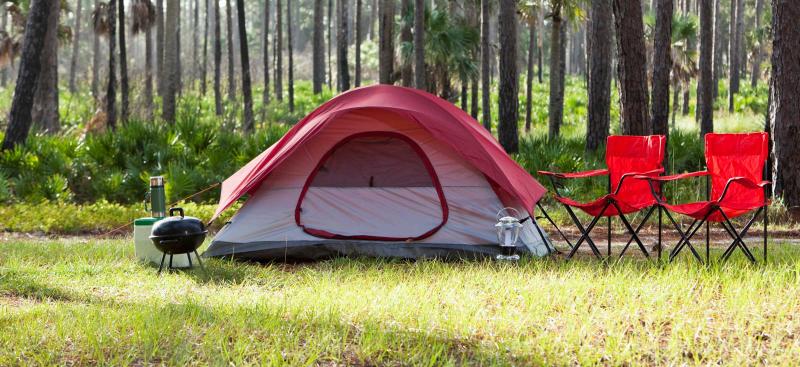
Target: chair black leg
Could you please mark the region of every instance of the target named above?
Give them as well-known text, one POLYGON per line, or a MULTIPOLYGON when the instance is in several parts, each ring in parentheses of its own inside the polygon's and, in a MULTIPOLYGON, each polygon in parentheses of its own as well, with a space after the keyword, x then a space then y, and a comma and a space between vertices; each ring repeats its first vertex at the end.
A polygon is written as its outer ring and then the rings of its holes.
POLYGON ((662 211, 663 209, 659 204, 658 209, 658 238, 657 251, 658 261, 661 262, 662 252, 662 211))
POLYGON ((597 248, 593 243, 589 235, 591 231, 605 212, 608 207, 611 203, 606 203, 599 215, 593 218, 589 225, 585 228, 581 225, 574 213, 567 207, 568 211, 573 218, 582 234, 580 238, 567 256, 567 260, 571 259, 577 251, 581 243, 586 240, 591 249, 594 254, 598 259, 603 259, 597 248))
MULTIPOLYGON (((560 235, 567 243, 570 247, 571 248, 575 247, 573 245, 552 219, 544 208, 540 203, 537 203, 537 207, 540 209, 544 216, 560 235)), ((556 252, 559 253, 561 252, 556 249, 556 252)), ((555 245, 553 245, 553 246, 555 250, 555 245)))
POLYGON ((621 208, 619 206, 616 202, 611 202, 617 210, 620 218, 625 226, 631 234, 633 238, 636 242, 638 246, 645 256, 646 258, 650 257, 649 253, 639 238, 636 232, 622 212, 621 208))
MULTIPOLYGON (((637 227, 635 231, 637 235, 649 219, 656 207, 654 206, 649 209, 644 218, 637 227)), ((631 237, 623 248, 619 256, 619 258, 623 258, 622 257, 628 248, 629 246, 633 241, 633 237, 631 237)))
POLYGON ((610 215, 607 218, 607 256, 610 257, 611 255, 611 223, 612 219, 610 215))
POLYGON ((159 268, 157 275, 158 274, 160 274, 163 268, 166 255, 166 253, 163 253, 159 268))
POLYGON ((710 215, 711 211, 704 216, 702 220, 699 221, 695 219, 690 225, 686 232, 683 232, 680 227, 670 213, 665 210, 664 212, 673 225, 677 232, 681 235, 681 239, 674 249, 670 253, 668 261, 672 262, 682 249, 684 246, 688 246, 694 257, 702 264, 703 260, 699 254, 691 244, 691 239, 702 226, 710 215))
POLYGON ((766 263, 767 259, 767 250, 768 228, 768 206, 765 205, 763 208, 764 208, 763 217, 763 249, 764 263, 766 263))
POLYGON ((720 209, 718 209, 724 219, 721 223, 730 236, 735 240, 728 248, 723 255, 722 260, 724 262, 728 259, 736 247, 738 247, 743 251, 745 255, 751 262, 755 263, 756 261, 754 256, 743 240, 752 224, 754 223, 757 217, 763 209, 762 206, 754 215, 743 228, 741 232, 737 233, 734 227, 725 213, 720 209))

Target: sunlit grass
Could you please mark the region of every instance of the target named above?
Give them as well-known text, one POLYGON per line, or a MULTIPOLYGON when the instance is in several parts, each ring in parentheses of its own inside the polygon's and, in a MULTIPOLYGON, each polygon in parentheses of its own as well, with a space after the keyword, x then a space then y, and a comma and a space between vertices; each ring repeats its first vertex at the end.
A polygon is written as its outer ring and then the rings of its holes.
POLYGON ((130 240, 94 241, 14 241, 0 243, 0 365, 83 364, 121 365, 132 364, 200 365, 247 364, 288 365, 310 364, 473 365, 661 364, 790 365, 800 357, 800 325, 795 316, 800 310, 800 287, 796 259, 800 251, 789 245, 774 245, 769 265, 750 266, 737 254, 732 263, 707 269, 684 258, 673 264, 659 265, 631 259, 610 265, 587 259, 566 263, 557 259, 527 259, 516 265, 481 262, 334 260, 298 265, 259 265, 220 260, 206 261, 207 275, 197 270, 156 275, 156 269, 134 261, 130 240))

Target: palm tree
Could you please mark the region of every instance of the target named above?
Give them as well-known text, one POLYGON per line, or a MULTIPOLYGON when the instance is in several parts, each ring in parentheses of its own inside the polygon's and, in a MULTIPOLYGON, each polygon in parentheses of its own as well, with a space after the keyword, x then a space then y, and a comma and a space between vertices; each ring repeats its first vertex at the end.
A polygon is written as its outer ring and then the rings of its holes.
POLYGON ((773 84, 770 111, 772 136, 774 140, 774 165, 773 178, 775 193, 783 196, 784 205, 789 208, 795 219, 800 218, 800 163, 800 144, 796 143, 800 140, 800 101, 797 97, 797 92, 800 88, 800 68, 797 62, 800 58, 800 30, 797 26, 797 19, 800 19, 800 2, 792 0, 772 0, 772 29, 774 33, 772 44, 772 72, 773 84))
POLYGON ((32 114, 34 125, 44 132, 53 133, 60 131, 60 126, 58 108, 59 104, 58 87, 58 38, 59 16, 61 8, 61 3, 56 1, 51 3, 47 21, 47 32, 45 37, 44 48, 41 54, 41 66, 34 98, 32 114))
POLYGON ((395 12, 395 7, 394 0, 381 0, 379 27, 379 83, 384 84, 393 84, 394 80, 394 33, 393 29, 395 12))
POLYGON ((425 89, 425 63, 424 40, 424 16, 425 12, 424 5, 424 0, 415 0, 414 21, 414 36, 415 64, 414 68, 415 86, 418 89, 425 89))
MULTIPOLYGON (((179 37, 178 30, 178 22, 174 21, 170 21, 165 23, 165 58, 164 62, 165 66, 165 76, 164 91, 162 113, 163 119, 170 123, 174 123, 176 114, 176 99, 178 91, 178 64, 180 63, 178 51, 178 41, 179 37)), ((167 0, 167 18, 173 20, 180 19, 180 0, 167 0)))
POLYGON ((499 65, 498 122, 498 137, 501 144, 508 153, 516 153, 518 149, 518 106, 519 102, 518 91, 517 48, 517 27, 516 0, 501 0, 498 15, 500 42, 499 65))
POLYGON ((132 33, 135 35, 144 32, 145 40, 145 70, 144 101, 147 119, 152 119, 153 115, 153 91, 152 38, 152 29, 156 21, 156 8, 150 0, 133 0, 130 10, 132 18, 132 33))
POLYGON ((244 0, 236 0, 237 5, 238 25, 241 58, 242 80, 242 86, 244 101, 244 115, 243 130, 248 133, 253 131, 254 127, 253 105, 251 83, 248 45, 246 31, 244 0))
MULTIPOLYGON (((672 58, 671 81, 673 89, 673 106, 672 123, 674 128, 678 105, 679 91, 682 85, 688 87, 692 79, 696 77, 698 73, 696 59, 697 55, 695 50, 691 45, 690 40, 697 38, 697 23, 695 17, 690 15, 682 15, 677 17, 673 17, 672 34, 672 42, 671 46, 672 58)), ((698 101, 698 105, 703 104, 698 101)))
POLYGON ((595 151, 604 144, 609 134, 610 118, 611 88, 613 40, 613 21, 611 0, 592 1, 591 10, 591 25, 589 47, 589 71, 588 112, 586 130, 586 151, 595 151))
POLYGON ((70 64, 69 81, 69 89, 73 94, 77 89, 75 83, 75 78, 78 60, 78 53, 80 41, 81 29, 81 24, 82 6, 83 0, 77 0, 75 15, 75 22, 73 28, 72 52, 70 64))
POLYGON ((337 83, 339 91, 345 91, 350 89, 349 71, 347 51, 348 41, 348 0, 337 1, 338 24, 337 31, 337 83))
POLYGON ((8 119, 8 124, 0 150, 12 149, 17 145, 25 142, 32 122, 31 114, 34 92, 41 68, 41 55, 43 50, 48 29, 48 20, 52 7, 52 2, 44 0, 32 0, 30 6, 27 17, 18 75, 8 119))
POLYGON ((313 70, 312 81, 314 94, 318 94, 322 92, 322 88, 325 78, 325 58, 324 49, 325 45, 324 38, 324 24, 323 20, 324 16, 323 4, 323 0, 314 0, 314 11, 313 15, 314 19, 312 55, 313 70))
POLYGON ((673 18, 673 0, 658 0, 656 3, 656 20, 654 36, 653 71, 651 130, 653 134, 668 135, 669 105, 669 97, 670 73, 672 68, 671 49, 671 38, 673 18))
POLYGON ((121 117, 123 121, 127 121, 129 113, 129 83, 127 67, 127 51, 125 25, 126 20, 123 0, 118 0, 118 5, 119 35, 120 57, 120 76, 121 98, 121 117))
POLYGON ((287 21, 287 40, 288 62, 288 90, 289 108, 290 112, 294 112, 294 75, 293 48, 292 29, 293 25, 291 15, 291 0, 286 0, 287 6, 287 13, 286 17, 287 21))
POLYGON ((626 135, 647 135, 651 132, 648 115, 648 96, 646 63, 646 51, 644 39, 644 29, 641 5, 640 1, 613 0, 613 10, 615 21, 619 69, 620 97, 622 125, 622 133, 626 135))

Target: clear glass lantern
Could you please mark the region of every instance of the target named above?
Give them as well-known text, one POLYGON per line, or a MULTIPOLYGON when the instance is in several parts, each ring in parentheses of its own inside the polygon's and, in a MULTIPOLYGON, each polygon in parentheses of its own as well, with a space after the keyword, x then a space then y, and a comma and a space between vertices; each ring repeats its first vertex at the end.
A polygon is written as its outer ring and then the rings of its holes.
POLYGON ((516 209, 507 207, 500 210, 497 214, 498 221, 495 225, 498 245, 503 249, 503 254, 497 255, 497 260, 510 260, 515 261, 519 259, 519 255, 515 254, 516 244, 518 240, 520 231, 523 226, 518 218, 519 213, 516 209))

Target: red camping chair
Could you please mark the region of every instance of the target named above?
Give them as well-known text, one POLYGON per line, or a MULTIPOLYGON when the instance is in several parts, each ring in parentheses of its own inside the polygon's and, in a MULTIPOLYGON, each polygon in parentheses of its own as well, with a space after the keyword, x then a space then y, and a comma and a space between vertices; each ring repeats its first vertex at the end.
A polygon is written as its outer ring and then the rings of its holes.
POLYGON ((582 235, 573 246, 562 232, 564 238, 572 248, 566 259, 569 259, 576 253, 580 245, 585 241, 598 259, 602 257, 590 234, 601 217, 608 217, 608 255, 611 256, 611 217, 618 215, 632 236, 621 252, 622 257, 633 240, 648 259, 649 253, 637 235, 639 231, 652 214, 656 206, 656 201, 650 193, 650 186, 644 181, 631 179, 636 176, 656 177, 664 171, 663 162, 665 147, 665 137, 660 135, 650 136, 608 136, 606 148, 606 168, 575 173, 558 173, 539 171, 539 173, 548 177, 553 185, 555 197, 565 208, 582 235), (590 202, 582 203, 560 195, 559 188, 563 187, 557 179, 585 178, 602 175, 608 176, 608 194, 590 202), (641 211, 646 208, 650 208, 636 230, 632 227, 625 215, 641 211), (575 207, 594 217, 587 227, 583 226, 572 209, 575 207))
POLYGON ((741 134, 718 134, 710 133, 705 135, 705 159, 708 170, 704 171, 657 177, 638 177, 650 181, 653 196, 658 202, 659 207, 665 208, 667 216, 682 237, 670 254, 670 262, 674 259, 684 247, 689 247, 696 259, 703 262, 690 241, 702 225, 706 223, 706 262, 709 261, 709 239, 708 222, 718 222, 733 240, 721 257, 725 262, 738 246, 751 262, 756 262, 755 258, 743 240, 758 215, 763 212, 764 233, 763 238, 764 261, 767 257, 767 208, 769 204, 766 191, 771 182, 763 180, 764 169, 768 154, 769 135, 765 132, 741 134), (707 180, 707 200, 693 203, 671 204, 665 202, 653 182, 661 183, 685 178, 705 176, 707 180), (694 218, 685 233, 669 213, 670 211, 694 218), (743 215, 756 209, 753 216, 738 233, 730 220, 743 215))

